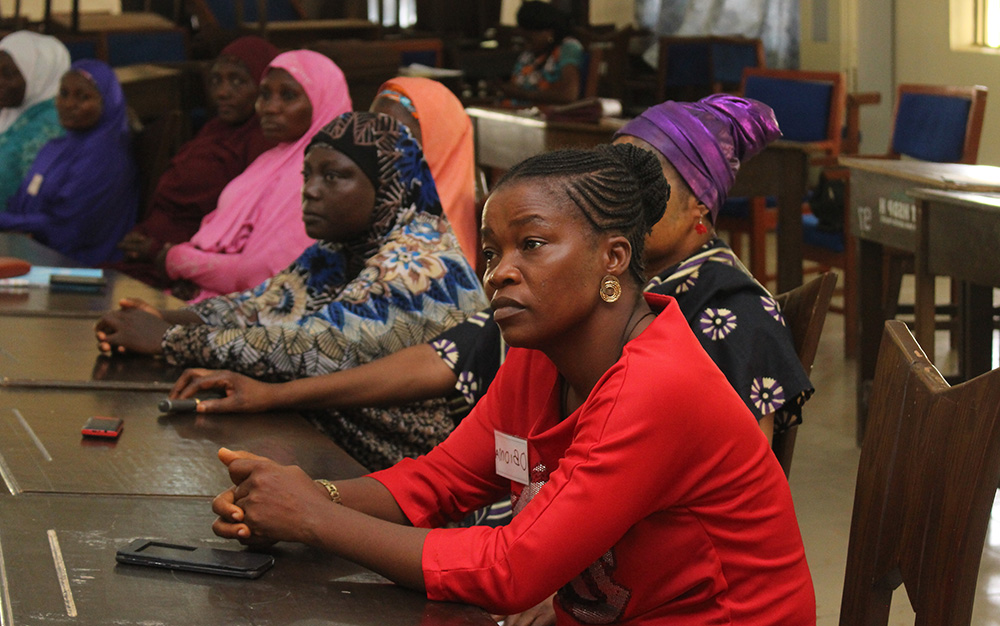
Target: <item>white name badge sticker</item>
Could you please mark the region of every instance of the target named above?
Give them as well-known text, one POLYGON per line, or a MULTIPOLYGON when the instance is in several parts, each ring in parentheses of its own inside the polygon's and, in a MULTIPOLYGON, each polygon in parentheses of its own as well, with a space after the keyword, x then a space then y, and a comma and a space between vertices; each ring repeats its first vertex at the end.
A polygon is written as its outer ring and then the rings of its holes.
POLYGON ((524 485, 529 483, 528 461, 527 440, 505 434, 495 430, 495 453, 496 473, 501 476, 524 485))
POLYGON ((41 173, 36 173, 33 177, 28 186, 26 190, 27 194, 31 196, 37 196, 43 181, 43 177, 41 173))

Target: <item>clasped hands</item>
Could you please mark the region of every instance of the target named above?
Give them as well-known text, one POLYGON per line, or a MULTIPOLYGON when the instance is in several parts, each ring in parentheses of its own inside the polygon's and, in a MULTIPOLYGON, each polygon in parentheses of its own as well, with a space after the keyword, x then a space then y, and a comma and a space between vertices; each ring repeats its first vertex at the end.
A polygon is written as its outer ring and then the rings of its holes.
POLYGON ((312 545, 317 544, 317 538, 311 530, 321 523, 319 513, 330 513, 326 505, 333 505, 325 488, 314 482, 299 466, 283 466, 269 459, 243 451, 233 451, 222 447, 217 456, 226 465, 234 486, 221 493, 213 500, 212 509, 218 518, 211 527, 217 536, 238 540, 245 545, 265 545, 280 541, 294 541, 312 545))
POLYGON ((104 314, 95 326, 95 334, 98 344, 98 349, 104 354, 132 352, 144 354, 158 354, 162 352, 161 342, 164 334, 171 324, 164 319, 162 312, 141 299, 133 298, 124 298, 119 303, 121 309, 104 314))

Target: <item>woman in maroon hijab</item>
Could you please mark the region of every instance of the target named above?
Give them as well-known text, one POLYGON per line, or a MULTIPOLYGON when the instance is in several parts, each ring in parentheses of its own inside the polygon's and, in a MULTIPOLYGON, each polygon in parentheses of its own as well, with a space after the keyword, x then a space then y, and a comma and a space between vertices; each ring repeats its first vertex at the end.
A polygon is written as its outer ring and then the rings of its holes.
POLYGON ((165 288, 172 286, 157 259, 164 245, 188 241, 198 229, 204 215, 214 210, 221 190, 260 154, 272 146, 264 139, 254 107, 259 83, 264 70, 279 51, 271 44, 259 37, 247 36, 236 40, 223 49, 211 68, 209 76, 209 94, 217 110, 217 116, 207 122, 193 139, 182 147, 160 179, 147 208, 145 219, 123 238, 118 246, 125 254, 124 260, 112 266, 156 287, 165 288))

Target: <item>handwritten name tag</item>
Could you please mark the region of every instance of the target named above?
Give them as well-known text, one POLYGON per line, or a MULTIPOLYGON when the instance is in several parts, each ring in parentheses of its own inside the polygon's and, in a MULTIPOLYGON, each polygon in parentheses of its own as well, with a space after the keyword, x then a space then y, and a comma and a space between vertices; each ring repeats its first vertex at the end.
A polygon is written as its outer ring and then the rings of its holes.
POLYGON ((529 484, 527 440, 505 434, 495 430, 495 437, 496 473, 501 476, 524 485, 529 484))

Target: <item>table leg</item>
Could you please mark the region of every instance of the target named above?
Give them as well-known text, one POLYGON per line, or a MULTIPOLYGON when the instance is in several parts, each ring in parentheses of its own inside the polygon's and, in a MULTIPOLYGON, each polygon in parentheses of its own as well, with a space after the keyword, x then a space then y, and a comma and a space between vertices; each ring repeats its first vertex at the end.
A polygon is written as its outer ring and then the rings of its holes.
POLYGON ((927 212, 925 203, 920 202, 917 206, 918 213, 917 220, 921 227, 918 229, 914 263, 915 294, 914 307, 914 321, 915 338, 929 360, 935 363, 935 344, 934 340, 935 326, 935 277, 927 270, 928 230, 925 217, 927 212))
POLYGON ((870 392, 876 369, 877 357, 886 316, 882 307, 883 275, 883 245, 862 239, 858 239, 856 262, 857 267, 858 287, 857 309, 859 346, 856 393, 857 411, 857 443, 861 445, 864 438, 870 392))
POLYGON ((964 282, 962 288, 962 299, 960 312, 961 328, 961 347, 959 355, 959 371, 966 381, 992 369, 992 336, 993 332, 992 313, 992 288, 964 282))
POLYGON ((778 246, 777 293, 783 293, 789 291, 801 285, 803 281, 802 230, 802 203, 806 193, 807 177, 807 154, 800 150, 782 150, 784 158, 780 159, 782 187, 778 199, 778 223, 777 242, 778 246))

